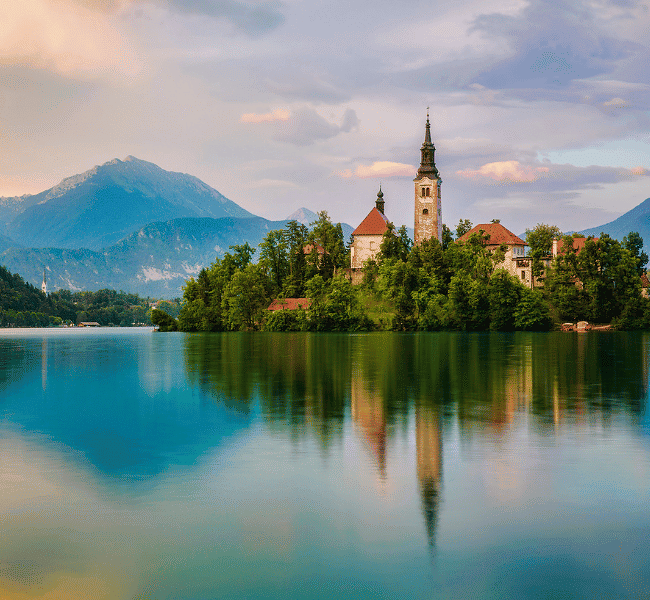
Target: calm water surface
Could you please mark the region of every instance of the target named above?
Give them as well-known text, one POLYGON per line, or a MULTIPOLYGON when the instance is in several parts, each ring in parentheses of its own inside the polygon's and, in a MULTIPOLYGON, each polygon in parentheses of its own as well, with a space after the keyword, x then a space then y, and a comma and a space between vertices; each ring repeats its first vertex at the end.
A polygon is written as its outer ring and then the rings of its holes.
POLYGON ((650 421, 647 408, 650 335, 621 333, 553 334, 386 334, 352 335, 276 334, 162 334, 136 329, 0 331, 0 598, 204 599, 357 598, 509 599, 650 598, 650 421))

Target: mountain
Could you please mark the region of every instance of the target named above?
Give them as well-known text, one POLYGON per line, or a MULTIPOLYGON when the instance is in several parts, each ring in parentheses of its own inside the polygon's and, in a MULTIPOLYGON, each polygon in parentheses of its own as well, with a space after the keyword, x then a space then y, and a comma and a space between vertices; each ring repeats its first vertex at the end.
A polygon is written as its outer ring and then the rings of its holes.
POLYGON ((257 246, 270 230, 284 228, 287 221, 269 221, 260 217, 242 218, 227 217, 216 219, 206 218, 183 218, 148 224, 113 245, 102 250, 46 248, 9 248, 0 254, 0 262, 13 272, 20 274, 33 285, 40 286, 44 267, 47 273, 49 291, 63 289, 95 291, 104 288, 112 288, 154 297, 174 298, 182 295, 182 287, 187 279, 229 251, 229 246, 248 242, 252 246, 257 246))
POLYGON ((304 207, 302 207, 293 212, 292 214, 286 217, 286 221, 294 220, 307 226, 314 221, 318 220, 318 215, 312 211, 304 207))
MULTIPOLYGON (((307 226, 308 226, 315 221, 318 220, 318 214, 304 207, 302 207, 295 211, 284 220, 289 221, 294 220, 307 226)), ((347 244, 354 229, 355 228, 346 223, 341 223, 343 234, 344 243, 347 244)))
POLYGON ((638 232, 644 240, 644 251, 650 255, 650 198, 648 198, 640 204, 621 216, 614 220, 601 226, 582 230, 579 232, 589 236, 599 237, 601 233, 606 233, 612 237, 620 241, 631 232, 638 232))
POLYGON ((4 235, 0 234, 0 253, 10 247, 22 247, 22 245, 16 242, 10 238, 4 235))
POLYGON ((194 176, 166 171, 152 163, 129 156, 123 161, 115 159, 82 174, 69 177, 56 186, 37 195, 0 199, 0 215, 5 219, 15 214, 7 225, 6 234, 25 246, 70 249, 84 248, 96 250, 109 246, 149 223, 184 217, 203 217, 220 218, 224 217, 247 218, 254 216, 194 176))

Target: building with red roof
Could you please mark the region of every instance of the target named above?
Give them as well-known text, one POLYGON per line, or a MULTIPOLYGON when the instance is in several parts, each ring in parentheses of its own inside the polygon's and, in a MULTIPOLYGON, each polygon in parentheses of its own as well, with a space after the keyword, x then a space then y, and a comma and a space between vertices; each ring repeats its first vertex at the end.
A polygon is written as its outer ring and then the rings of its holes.
POLYGON ((353 271, 359 269, 363 269, 363 264, 366 260, 375 258, 380 249, 381 242, 384 234, 388 229, 389 222, 384 213, 384 205, 383 194, 381 187, 377 195, 376 205, 353 232, 353 242, 350 248, 351 256, 351 267, 353 271))
POLYGON ((496 269, 501 268, 520 279, 522 283, 528 287, 533 287, 534 283, 532 275, 532 260, 526 257, 525 250, 526 242, 496 221, 491 223, 477 225, 460 237, 456 243, 466 243, 472 234, 478 234, 486 238, 484 244, 490 251, 495 251, 502 246, 506 247, 504 261, 496 265, 496 269))
MULTIPOLYGON (((587 239, 592 239, 595 243, 600 239, 597 238, 573 237, 573 247, 578 254, 584 247, 587 239)), ((552 255, 554 259, 559 254, 563 254, 567 251, 564 248, 564 243, 563 239, 559 239, 553 240, 553 246, 552 255)))

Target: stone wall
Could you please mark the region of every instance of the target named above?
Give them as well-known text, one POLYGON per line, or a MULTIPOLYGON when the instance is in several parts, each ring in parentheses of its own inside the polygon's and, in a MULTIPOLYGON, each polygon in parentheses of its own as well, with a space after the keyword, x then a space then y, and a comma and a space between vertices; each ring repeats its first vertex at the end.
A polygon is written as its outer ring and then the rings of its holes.
POLYGON ((352 269, 362 269, 365 261, 369 259, 374 258, 379 251, 383 236, 381 235, 355 235, 353 244, 351 246, 351 265, 352 269))

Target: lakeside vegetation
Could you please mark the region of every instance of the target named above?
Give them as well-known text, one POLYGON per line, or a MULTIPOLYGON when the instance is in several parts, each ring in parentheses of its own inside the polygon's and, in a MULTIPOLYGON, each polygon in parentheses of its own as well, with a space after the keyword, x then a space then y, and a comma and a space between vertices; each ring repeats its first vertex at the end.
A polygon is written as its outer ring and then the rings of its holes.
MULTIPOLYGON (((95 292, 62 290, 46 294, 32 285, 26 282, 17 274, 12 274, 5 266, 0 266, 0 327, 47 327, 78 324, 82 322, 95 322, 103 326, 132 326, 150 323, 152 299, 119 291, 105 289, 95 292)), ((178 316, 180 309, 180 299, 172 301, 160 301, 156 304, 173 317, 178 316)))
POLYGON ((461 220, 456 229, 456 240, 448 227, 444 226, 442 244, 434 238, 414 247, 404 227, 397 232, 392 225, 383 237, 377 260, 365 263, 362 284, 353 286, 346 274, 350 256, 340 225, 334 225, 323 211, 310 228, 292 220, 284 230, 270 231, 257 250, 246 244, 236 246, 185 284, 182 308, 177 319, 161 310, 152 310, 152 321, 163 331, 365 331, 376 330, 411 331, 455 330, 474 331, 547 330, 564 321, 608 323, 619 329, 650 328, 650 300, 642 296, 641 276, 649 258, 642 251, 643 241, 637 233, 631 233, 621 243, 604 234, 598 240, 587 238, 581 251, 576 253, 571 236, 562 237, 556 227, 539 225, 527 233, 534 276, 544 287, 528 288, 498 265, 504 261, 506 247, 488 248, 489 237, 474 233, 463 244, 455 241, 471 228, 469 220, 461 220), (310 298, 307 309, 267 311, 273 298, 310 298), (559 238, 568 250, 549 262, 553 240, 559 238), (252 262, 259 249, 259 261, 252 262))

